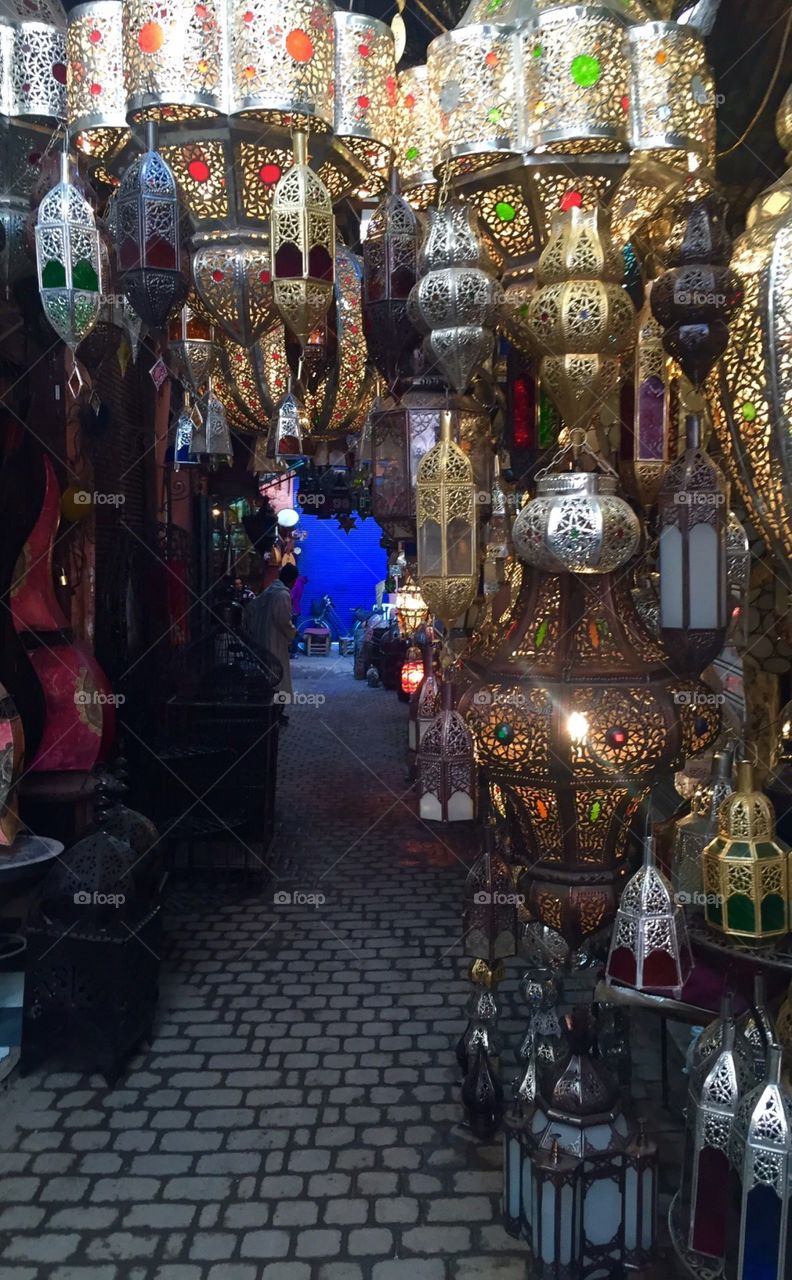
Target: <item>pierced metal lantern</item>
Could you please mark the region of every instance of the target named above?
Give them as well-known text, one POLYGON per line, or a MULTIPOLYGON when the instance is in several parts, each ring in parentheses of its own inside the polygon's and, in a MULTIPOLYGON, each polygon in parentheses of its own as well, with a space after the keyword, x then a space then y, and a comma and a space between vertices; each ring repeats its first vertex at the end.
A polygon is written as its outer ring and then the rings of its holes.
POLYGON ((189 257, 182 243, 181 212, 178 191, 172 171, 156 149, 156 126, 147 125, 147 151, 135 160, 123 176, 116 200, 117 218, 117 259, 121 286, 135 311, 150 328, 158 330, 163 328, 172 312, 186 300, 189 286, 189 257))
POLYGON ((728 515, 726 537, 726 564, 727 582, 730 600, 730 619, 728 639, 740 647, 747 645, 747 620, 751 567, 751 555, 748 537, 744 527, 734 511, 730 510, 728 515))
POLYGON ((637 336, 633 379, 622 386, 622 404, 619 470, 626 488, 647 510, 653 506, 669 462, 676 452, 675 421, 671 411, 671 383, 668 370, 668 358, 664 349, 662 328, 651 312, 650 296, 652 284, 647 284, 647 296, 637 322, 637 336))
POLYGON ((698 156, 705 164, 715 158, 716 98, 714 80, 708 65, 703 39, 691 25, 660 21, 628 26, 625 43, 630 75, 629 102, 629 142, 634 154, 644 153, 685 167, 688 155, 698 156))
POLYGON ((415 735, 411 743, 412 749, 417 749, 441 709, 441 683, 435 671, 430 655, 427 661, 429 669, 426 673, 423 681, 418 690, 415 711, 415 735))
POLYGON ((441 414, 441 439, 422 459, 418 467, 416 487, 418 576, 422 594, 431 612, 449 627, 471 606, 478 589, 478 570, 476 512, 476 483, 471 461, 451 439, 451 414, 444 410, 441 414))
POLYGON ((469 821, 475 817, 477 788, 475 751, 472 738, 463 718, 452 706, 453 690, 447 679, 443 685, 441 708, 418 747, 419 811, 421 819, 435 821, 469 821))
POLYGON ((203 0, 199 5, 182 0, 125 0, 123 7, 123 59, 127 115, 132 122, 143 119, 190 120, 210 117, 225 110, 223 51, 225 16, 222 0, 203 0))
POLYGON ((693 1047, 691 1069, 693 1073, 712 1063, 719 1052, 728 1027, 735 1027, 734 1044, 734 1053, 740 1067, 741 1074, 750 1080, 753 1070, 753 1059, 750 1047, 737 1026, 734 1014, 733 997, 730 992, 723 992, 718 1017, 706 1026, 697 1039, 693 1047))
POLYGON ((198 296, 206 309, 232 341, 248 349, 277 321, 272 285, 272 271, 269 239, 266 233, 246 233, 242 235, 214 235, 204 238, 196 247, 192 262, 193 279, 198 296))
POLYGON ((436 183, 434 174, 436 113, 430 92, 427 67, 423 65, 401 71, 398 76, 397 132, 398 141, 395 160, 402 186, 414 207, 423 209, 432 203, 436 192, 436 183))
POLYGON ((735 791, 722 805, 719 813, 717 837, 705 848, 702 856, 705 899, 705 919, 713 928, 731 936, 761 940, 785 935, 789 930, 789 850, 775 837, 775 819, 771 803, 763 793, 754 789, 752 764, 741 760, 737 766, 737 786, 735 791))
POLYGON ((792 1233, 790 1229, 792 1190, 792 1098, 781 1081, 782 1050, 774 1045, 769 1049, 766 1080, 742 1100, 733 1123, 730 1151, 732 1171, 729 1183, 725 1267, 725 1280, 787 1280, 792 1259, 792 1233))
POLYGON ((168 354, 172 369, 185 388, 196 396, 200 394, 215 366, 218 354, 212 326, 186 303, 177 315, 172 318, 169 327, 168 354))
MULTIPOLYGON (((174 472, 178 472, 181 466, 196 466, 200 464, 201 458, 193 443, 196 432, 197 423, 201 421, 194 408, 185 406, 181 412, 172 430, 172 450, 168 450, 171 455, 174 472)), ((198 443, 203 443, 201 438, 198 443)))
POLYGON ((672 884, 678 902, 692 911, 702 911, 704 906, 703 873, 702 855, 704 849, 717 834, 719 808, 733 792, 732 777, 733 762, 731 753, 724 751, 713 754, 711 775, 707 783, 697 789, 691 800, 690 813, 675 824, 671 858, 672 884))
POLYGON ((671 991, 677 1000, 692 970, 692 959, 683 909, 675 900, 671 886, 657 867, 654 854, 654 841, 648 837, 645 842, 643 866, 630 880, 623 891, 614 926, 606 970, 607 980, 639 991, 660 993, 671 991))
POLYGON ((233 458, 231 439, 224 406, 221 401, 210 388, 206 395, 196 403, 203 420, 202 427, 198 428, 193 435, 192 452, 205 455, 213 463, 221 461, 230 463, 233 458))
POLYGON ((333 121, 333 90, 343 93, 343 86, 334 86, 333 48, 334 44, 333 5, 327 0, 252 0, 244 5, 231 6, 229 10, 230 113, 248 115, 272 125, 322 132, 330 128, 333 121))
POLYGON ((291 385, 288 392, 278 404, 271 424, 267 442, 267 458, 272 465, 268 468, 277 471, 287 470, 298 459, 304 456, 304 441, 310 433, 310 421, 301 401, 291 385))
POLYGON ((514 523, 512 534, 517 554, 529 564, 546 572, 606 573, 626 563, 637 551, 641 534, 638 517, 626 501, 617 495, 616 474, 598 474, 586 471, 559 472, 550 471, 537 475, 537 495, 522 507, 514 523))
POLYGON ((45 22, 35 21, 10 22, 0 20, 0 91, 2 95, 2 114, 12 117, 55 124, 66 118, 66 90, 67 72, 65 35, 62 29, 45 22))
POLYGON ((78 149, 95 159, 101 159, 115 148, 126 127, 122 47, 122 0, 89 0, 70 9, 66 37, 68 129, 78 149))
POLYGON ((724 1257, 726 1224, 729 1208, 723 1192, 729 1170, 729 1148, 737 1106, 747 1090, 753 1087, 753 1076, 747 1071, 744 1056, 736 1050, 736 1029, 732 1018, 721 1023, 721 1040, 713 1054, 692 1072, 689 1086, 681 1190, 681 1213, 687 1238, 687 1247, 701 1255, 716 1259, 724 1257))
POLYGON ((464 890, 463 925, 464 954, 470 958, 484 960, 492 969, 500 960, 516 954, 517 918, 517 898, 511 873, 496 843, 492 830, 488 828, 486 835, 486 847, 467 875, 464 890))
POLYGON ((754 974, 753 997, 751 1005, 737 1020, 737 1029, 743 1036, 751 1051, 754 1069, 755 1083, 761 1083, 765 1076, 767 1065, 767 1056, 770 1045, 777 1042, 777 1032, 767 1004, 766 982, 762 974, 754 974))
POLYGON ((461 393, 468 387, 474 368, 488 358, 492 351, 497 312, 502 300, 502 289, 494 274, 494 265, 480 239, 476 212, 469 205, 450 203, 430 212, 429 232, 421 253, 420 264, 425 273, 412 288, 408 305, 408 314, 414 325, 425 333, 424 350, 429 361, 436 364, 456 391, 461 393))
POLYGON ((70 180, 68 155, 63 154, 61 161, 61 180, 42 200, 37 214, 35 234, 39 288, 44 311, 51 325, 72 352, 93 329, 100 315, 102 287, 100 239, 92 208, 70 180))
POLYGON ((666 472, 658 497, 659 518, 660 622, 662 636, 675 670, 700 672, 719 654, 724 645, 729 616, 726 570, 726 535, 728 516, 728 482, 701 444, 700 422, 695 414, 686 418, 688 438, 686 450, 666 472))
POLYGON ((398 91, 396 75, 394 37, 389 25, 363 14, 337 9, 334 14, 334 69, 335 79, 333 132, 380 182, 387 176, 392 154, 398 91))
POLYGON ((401 634, 408 637, 413 635, 421 625, 430 621, 430 616, 425 602, 417 585, 408 573, 399 584, 396 594, 396 613, 401 634))
POLYGON ((421 650, 416 644, 409 644, 402 665, 400 675, 400 684, 402 692, 408 696, 416 692, 424 677, 424 662, 421 650))
POLYGON ((392 189, 374 212, 369 222, 363 248, 363 325, 371 359, 390 387, 403 371, 405 361, 419 341, 419 334, 413 327, 407 313, 407 300, 417 278, 419 245, 422 237, 422 228, 417 215, 405 198, 392 189))
POLYGON ((285 325, 304 349, 314 329, 323 324, 333 297, 335 238, 335 225, 330 195, 323 183, 308 166, 307 136, 299 131, 294 133, 294 164, 279 181, 273 197, 271 227, 272 273, 275 305, 285 325))

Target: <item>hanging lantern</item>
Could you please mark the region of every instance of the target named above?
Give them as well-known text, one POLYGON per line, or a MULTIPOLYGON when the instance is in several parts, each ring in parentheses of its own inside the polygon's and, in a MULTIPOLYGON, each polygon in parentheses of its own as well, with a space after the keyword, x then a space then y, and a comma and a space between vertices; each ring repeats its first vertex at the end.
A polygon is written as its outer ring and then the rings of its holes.
POLYGON ((102 287, 100 240, 92 208, 69 179, 69 156, 64 153, 61 159, 61 180, 42 200, 37 214, 35 234, 39 288, 44 311, 52 327, 73 352, 95 326, 100 315, 102 287))
POLYGON ((412 636, 422 624, 430 620, 428 610, 418 587, 410 575, 406 574, 399 583, 396 594, 396 613, 400 631, 403 636, 412 636))
POLYGON ((0 70, 2 77, 2 114, 13 119, 19 118, 54 124, 62 123, 66 116, 66 88, 67 74, 65 34, 59 27, 46 21, 1 21, 0 26, 0 70))
POLYGON ((232 341, 245 348, 250 348, 277 321, 271 279, 271 266, 269 240, 266 234, 247 233, 244 237, 209 237, 197 246, 193 257, 192 270, 196 291, 205 308, 232 341))
POLYGON ((147 124, 147 149, 124 173, 116 200, 117 218, 117 251, 120 283, 131 304, 144 323, 154 330, 162 329, 173 311, 185 302, 189 285, 189 258, 182 245, 181 213, 177 186, 171 170, 157 150, 156 125, 147 124))
POLYGON ((267 441, 267 457, 272 465, 268 469, 279 471, 287 470, 299 459, 304 458, 304 440, 310 431, 310 423, 301 402, 290 383, 289 390, 278 405, 271 426, 267 441))
POLYGON ((728 515, 728 484, 720 470, 701 445, 700 422, 695 414, 687 417, 687 449, 666 473, 658 498, 659 515, 660 623, 662 636, 674 668, 682 672, 703 670, 723 649, 729 618, 726 573, 726 534, 728 515))
POLYGON ((653 839, 646 837, 643 866, 630 880, 623 891, 613 931, 606 972, 608 981, 651 993, 672 992, 677 1000, 692 970, 692 959, 683 909, 674 899, 671 886, 656 866, 653 839))
POLYGON ((67 94, 69 132, 79 150, 97 160, 105 157, 114 150, 120 137, 125 135, 126 127, 122 48, 122 0, 89 0, 69 10, 66 40, 67 94))
POLYGON ((394 176, 391 191, 372 214, 363 245, 363 326, 371 359, 390 387, 404 371, 405 363, 419 341, 419 335, 410 322, 407 310, 407 301, 418 275, 418 253, 422 236, 422 229, 418 217, 405 198, 398 193, 394 176))
POLYGON ((413 207, 424 209, 433 202, 437 188, 434 172, 436 113, 430 91, 426 64, 401 71, 398 76, 397 136, 396 164, 403 189, 413 207))
POLYGON ((648 283, 644 306, 638 317, 634 377, 631 383, 625 382, 622 391, 623 407, 620 440, 620 473, 627 489, 647 510, 653 506, 670 460, 676 453, 676 441, 672 438, 671 389, 661 327, 652 315, 650 302, 652 283, 648 283))
POLYGON ((344 92, 344 85, 334 85, 333 56, 333 5, 326 0, 252 0, 248 6, 232 6, 229 16, 229 58, 231 113, 251 116, 272 126, 282 127, 285 122, 299 129, 309 128, 317 134, 331 127, 333 117, 332 94, 344 92))
POLYGON ((172 318, 169 325, 168 355, 174 372, 186 389, 196 395, 200 394, 214 368, 217 358, 217 353, 212 326, 186 303, 177 315, 172 318))
POLYGON ((732 1170, 728 1186, 725 1259, 725 1280, 787 1280, 792 1259, 792 1236, 790 1232, 790 1201, 792 1197, 792 1099, 781 1083, 782 1055, 780 1047, 774 1045, 769 1049, 766 1080, 740 1102, 733 1124, 730 1148, 732 1170))
POLYGON ((768 1008, 765 979, 761 974, 754 974, 752 1005, 741 1015, 737 1022, 737 1030, 744 1038, 750 1049, 753 1062, 755 1083, 761 1083, 765 1076, 767 1065, 767 1057, 770 1045, 778 1042, 776 1028, 768 1008))
POLYGON ((199 6, 176 1, 165 4, 152 0, 125 0, 123 7, 123 63, 128 116, 131 121, 158 119, 164 122, 206 119, 225 111, 223 53, 225 24, 223 9, 218 0, 203 0, 199 6))
POLYGON ((476 212, 468 205, 450 203, 431 211, 428 236, 421 252, 420 265, 425 273, 412 289, 407 312, 413 324, 426 334, 424 348, 428 360, 438 366, 453 388, 461 393, 468 387, 474 368, 491 355, 498 309, 502 301, 502 290, 494 274, 494 265, 481 240, 476 212))
POLYGON ((336 10, 334 14, 334 68, 335 80, 333 132, 380 182, 386 178, 391 161, 397 99, 397 88, 393 31, 387 24, 362 13, 336 10))
POLYGON ((737 766, 737 788, 719 810, 718 836, 705 848, 702 856, 705 899, 705 919, 710 926, 730 936, 761 940, 785 935, 789 930, 789 855, 787 847, 775 838, 775 820, 772 806, 764 794, 754 789, 752 764, 741 760, 737 766))
POLYGON ((194 439, 196 432, 196 411, 185 406, 178 418, 173 429, 173 446, 168 450, 174 471, 178 472, 181 466, 195 466, 200 465, 201 459, 197 449, 194 445, 194 439))
POLYGON ((294 165, 280 178, 273 197, 271 222, 272 228, 271 258, 275 306, 287 328, 304 348, 312 332, 323 324, 333 298, 335 226, 330 195, 321 181, 308 166, 307 136, 297 130, 293 135, 294 165))
POLYGON ((743 648, 747 643, 748 599, 751 569, 751 556, 748 538, 745 529, 734 511, 729 510, 726 534, 726 570, 730 609, 730 622, 727 640, 743 648))
POLYGON ((463 913, 463 942, 465 955, 473 959, 484 960, 492 969, 500 960, 516 954, 517 918, 517 896, 511 874, 494 838, 492 827, 487 827, 486 847, 469 872, 465 881, 463 913))
POLYGON ((674 359, 696 389, 703 385, 716 362, 725 352, 729 339, 728 322, 742 303, 742 288, 739 278, 728 266, 731 256, 731 241, 726 230, 726 204, 720 196, 712 193, 691 203, 682 200, 673 208, 671 225, 662 255, 667 268, 654 283, 651 293, 651 310, 663 329, 663 346, 674 359))
POLYGON ((407 650, 401 669, 400 682, 402 692, 407 695, 411 695, 416 692, 424 677, 424 665, 422 651, 416 644, 410 644, 407 650))
POLYGON ((729 1147, 737 1106, 747 1090, 753 1086, 753 1076, 747 1072, 743 1056, 736 1051, 736 1029, 732 1018, 723 1022, 720 1044, 704 1063, 693 1070, 689 1085, 680 1200, 680 1211, 688 1248, 703 1256, 720 1259, 724 1257, 726 1222, 729 1210, 723 1191, 729 1173, 729 1147))
POLYGON ((627 27, 626 46, 630 75, 629 116, 630 145, 635 153, 668 160, 684 167, 689 156, 697 156, 705 163, 715 158, 716 96, 713 76, 707 64, 704 41, 692 25, 654 21, 627 27))
POLYGON ((205 454, 211 462, 233 462, 233 450, 224 406, 220 400, 210 389, 198 403, 198 407, 203 419, 204 440, 198 445, 195 433, 192 444, 193 452, 205 454))
POLYGON ((717 834, 719 808, 733 792, 732 779, 732 752, 723 751, 713 754, 712 769, 709 781, 695 792, 691 800, 690 813, 675 824, 671 858, 672 884, 677 901, 692 910, 704 908, 702 853, 704 849, 717 834))
POLYGON ((441 440, 421 459, 416 480, 418 572, 421 591, 429 609, 449 627, 465 612, 475 597, 478 586, 478 562, 476 540, 476 484, 471 461, 451 439, 451 414, 444 410, 441 414, 441 440))
POLYGON ((447 678, 443 683, 441 708, 432 725, 428 728, 418 749, 419 813, 423 820, 448 822, 453 821, 469 821, 474 818, 476 806, 476 762, 472 738, 462 717, 452 708, 453 688, 447 678))
POLYGON ((545 572, 608 573, 626 563, 637 551, 641 534, 640 522, 629 504, 617 494, 617 477, 612 468, 600 458, 595 459, 603 474, 578 469, 568 472, 556 470, 568 450, 562 450, 548 467, 537 473, 537 495, 522 507, 514 523, 512 534, 517 554, 530 565, 545 572))

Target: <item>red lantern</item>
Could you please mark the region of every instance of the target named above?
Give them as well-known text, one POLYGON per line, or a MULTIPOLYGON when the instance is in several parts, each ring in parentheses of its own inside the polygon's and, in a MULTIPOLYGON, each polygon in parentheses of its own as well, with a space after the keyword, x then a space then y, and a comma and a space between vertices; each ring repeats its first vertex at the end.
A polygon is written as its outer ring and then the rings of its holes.
POLYGON ((423 680, 424 672, 424 665, 423 658, 420 648, 416 645, 410 645, 407 650, 401 671, 401 688, 403 693, 410 695, 416 690, 423 680))

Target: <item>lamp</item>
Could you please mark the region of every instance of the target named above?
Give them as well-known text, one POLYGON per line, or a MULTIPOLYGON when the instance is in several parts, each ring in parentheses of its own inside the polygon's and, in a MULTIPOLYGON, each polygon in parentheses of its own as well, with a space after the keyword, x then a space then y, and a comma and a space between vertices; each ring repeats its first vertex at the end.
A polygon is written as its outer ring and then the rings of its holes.
POLYGON ((215 236, 208 237, 196 246, 192 264, 193 279, 198 296, 206 309, 231 340, 248 349, 277 321, 273 296, 269 239, 265 232, 255 234, 251 232, 219 239, 215 236))
POLYGON ((415 644, 409 644, 401 667, 400 682, 402 692, 407 695, 411 695, 417 691, 424 677, 424 663, 421 649, 415 644))
POLYGON ((606 972, 608 982, 624 985, 639 991, 661 993, 671 991, 677 1000, 692 970, 692 959, 683 909, 673 898, 671 886, 656 866, 653 839, 647 836, 644 843, 644 860, 642 868, 630 879, 623 891, 613 930, 606 972))
POLYGON ((123 7, 123 61, 127 115, 131 122, 143 120, 182 121, 208 119, 224 109, 224 75, 223 60, 225 16, 222 0, 207 0, 199 6, 176 3, 162 5, 153 0, 125 0, 123 7))
POLYGON ((691 1069, 693 1073, 704 1068, 706 1064, 712 1064, 720 1050, 728 1027, 733 1026, 735 1030, 734 1041, 734 1053, 739 1065, 741 1075, 750 1081, 753 1070, 753 1060, 749 1045, 737 1027, 733 1007, 733 998, 730 992, 724 992, 721 999, 720 1009, 718 1017, 708 1024, 699 1035, 693 1046, 691 1069))
POLYGON ((397 96, 394 37, 390 26, 363 13, 335 10, 334 15, 334 69, 336 90, 333 100, 333 132, 365 166, 375 180, 381 182, 386 177, 392 156, 397 96))
POLYGON ((785 935, 789 929, 789 854, 786 846, 775 838, 775 821, 772 806, 764 794, 754 789, 753 766, 744 760, 737 763, 737 785, 735 791, 720 807, 718 822, 718 836, 705 847, 702 857, 705 898, 705 919, 710 926, 730 936, 761 940, 785 935))
POLYGON ((67 102, 69 129, 77 148, 96 160, 103 158, 112 151, 126 128, 122 46, 122 0, 89 0, 70 9, 66 36, 67 102))
POLYGON ((755 1083, 760 1083, 765 1077, 769 1047, 778 1041, 776 1029, 767 1005, 766 985, 764 977, 760 974, 754 974, 752 1005, 737 1019, 737 1030, 744 1038, 750 1049, 753 1061, 755 1083))
POLYGON ((212 326, 186 303, 177 315, 172 317, 169 327, 168 353, 174 372, 187 390, 198 396, 203 388, 216 363, 217 353, 212 326))
POLYGON ((654 505, 665 471, 676 453, 675 420, 671 412, 671 386, 668 370, 668 360, 663 345, 663 330, 651 311, 651 282, 648 282, 644 305, 638 317, 633 379, 623 384, 619 468, 625 487, 647 510, 654 505))
POLYGON ((404 363, 420 339, 407 316, 407 300, 418 274, 418 252, 422 233, 419 219, 405 198, 392 188, 372 214, 362 248, 363 260, 363 326, 371 359, 390 387, 403 371, 404 363))
POLYGON ((0 684, 0 848, 12 846, 18 834, 20 823, 18 808, 17 786, 24 766, 24 729, 16 704, 4 687, 0 684))
POLYGON ((293 165, 279 180, 273 197, 271 227, 272 274, 275 305, 285 325, 304 348, 313 330, 323 323, 333 296, 335 225, 329 192, 308 164, 307 136, 298 130, 293 135, 293 165))
POLYGON ((198 403, 198 409, 202 416, 204 440, 198 445, 194 434, 192 446, 193 452, 206 454, 213 465, 219 461, 230 463, 233 459, 233 450, 224 406, 220 400, 212 391, 210 387, 206 394, 198 403))
POLYGON ((715 157, 716 99, 714 80, 707 63, 703 39, 692 25, 673 22, 653 21, 628 27, 625 40, 630 76, 629 107, 629 140, 634 155, 659 158, 684 167, 689 155, 698 156, 702 162, 709 162, 715 157))
POLYGON ((429 86, 427 67, 423 65, 401 71, 398 76, 397 135, 396 162, 403 190, 414 207, 423 209, 432 203, 436 190, 434 163, 436 116, 429 86))
POLYGON ((333 18, 334 6, 327 0, 252 0, 247 6, 231 6, 229 28, 230 108, 232 114, 249 115, 272 126, 291 127, 321 133, 331 126, 333 117, 332 96, 334 87, 333 58, 334 31, 333 18))
POLYGON ((290 382, 289 390, 278 405, 271 424, 267 444, 267 456, 272 465, 270 469, 277 471, 287 470, 294 461, 304 456, 304 439, 310 431, 310 423, 300 400, 290 382))
POLYGON ((99 234, 91 207, 70 180, 68 155, 64 152, 61 158, 61 180, 41 201, 36 219, 35 236, 39 289, 43 308, 49 322, 72 352, 96 325, 101 309, 102 278, 99 234))
POLYGON ((422 459, 418 468, 416 484, 418 573, 422 594, 430 611, 450 628, 472 603, 478 588, 478 563, 476 537, 475 478, 470 460, 451 439, 451 414, 445 410, 441 414, 441 439, 422 459))
POLYGON ((463 718, 453 707, 453 688, 447 677, 442 684, 442 705, 432 724, 428 727, 418 748, 419 813, 423 820, 448 822, 455 821, 470 821, 475 817, 477 780, 475 752, 472 738, 463 718))
POLYGON ((64 120, 66 115, 66 89, 67 73, 65 35, 59 27, 40 21, 0 21, 0 92, 2 96, 2 114, 9 117, 54 124, 64 120))
POLYGON ((690 813, 675 823, 671 857, 672 883, 677 901, 692 909, 703 908, 703 878, 702 855, 704 848, 716 836, 718 827, 718 813, 721 805, 732 793, 732 752, 725 751, 714 753, 709 781, 696 790, 691 800, 690 813))

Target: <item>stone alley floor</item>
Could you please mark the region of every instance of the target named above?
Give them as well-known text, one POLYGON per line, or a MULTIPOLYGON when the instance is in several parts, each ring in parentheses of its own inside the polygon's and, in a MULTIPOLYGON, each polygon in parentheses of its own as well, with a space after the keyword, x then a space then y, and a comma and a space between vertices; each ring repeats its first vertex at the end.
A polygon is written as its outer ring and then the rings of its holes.
MULTIPOLYGON (((455 1051, 469 989, 460 936, 460 905, 467 864, 442 835, 418 820, 405 772, 406 708, 393 694, 353 681, 351 657, 295 661, 295 688, 318 698, 290 708, 290 726, 281 734, 276 838, 267 860, 273 876, 254 883, 226 876, 172 879, 166 891, 161 997, 155 1040, 136 1055, 118 1086, 46 1066, 0 1095, 0 1280, 528 1280, 526 1250, 499 1226, 501 1144, 478 1144, 463 1125, 455 1051)), ((658 1064, 647 1051, 635 1064, 633 1093, 649 1103, 658 1064)), ((523 1023, 515 1015, 500 1024, 506 1043, 518 1044, 523 1023)), ((673 1140, 675 1126, 667 1115, 657 1121, 673 1140)), ((513 992, 520 962, 512 962, 508 987, 513 992)))

